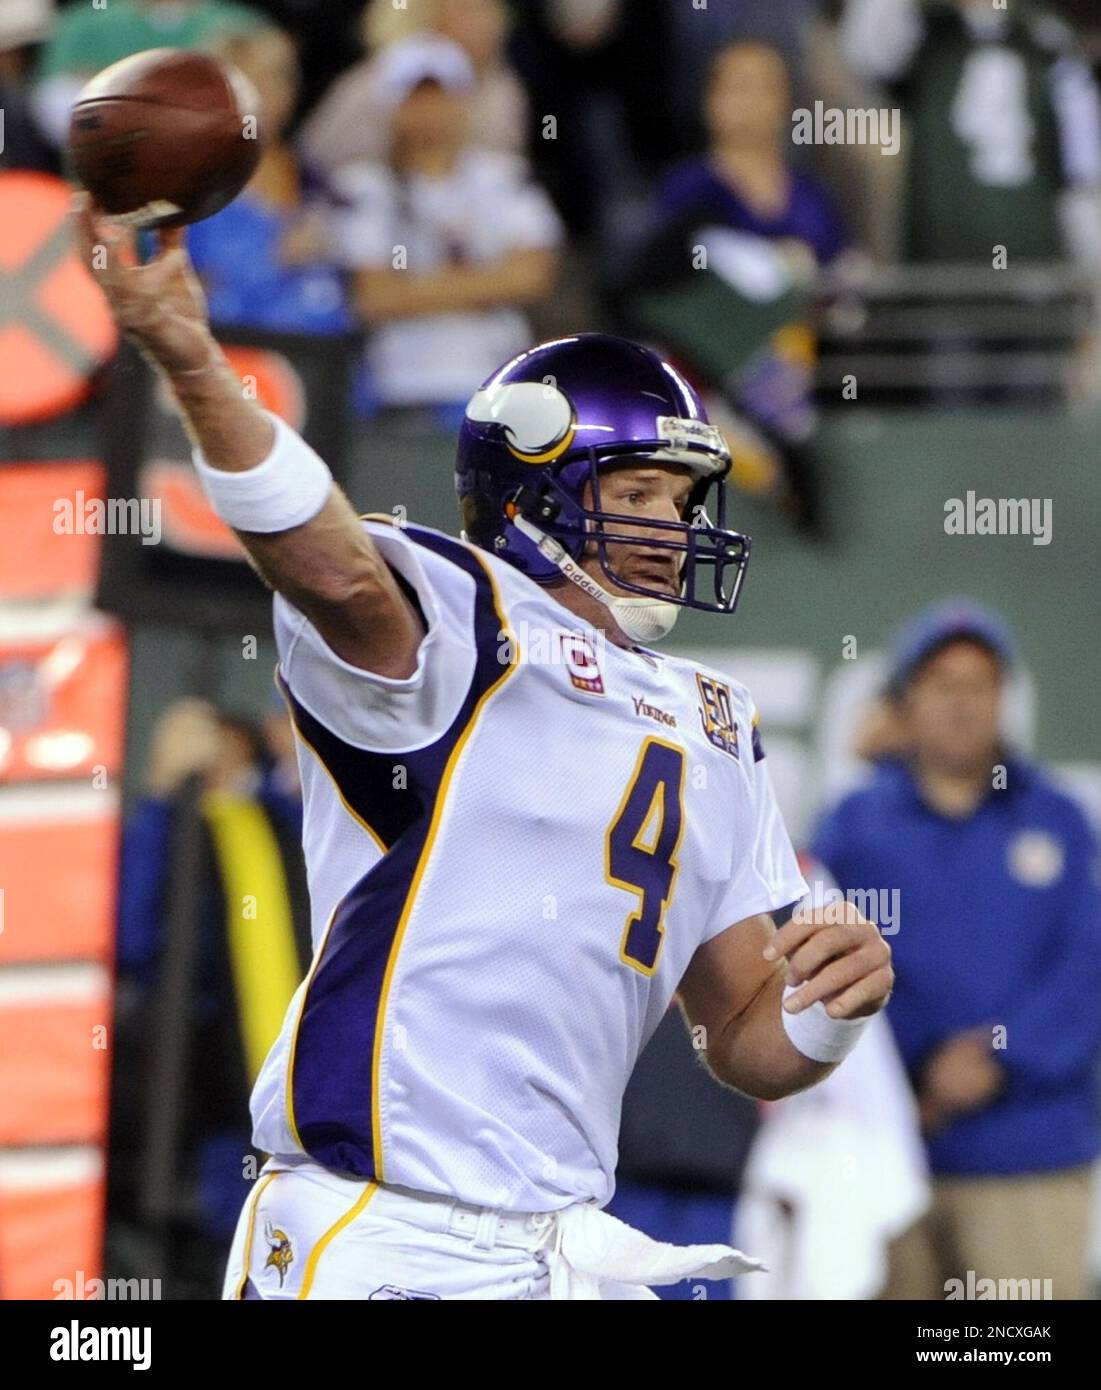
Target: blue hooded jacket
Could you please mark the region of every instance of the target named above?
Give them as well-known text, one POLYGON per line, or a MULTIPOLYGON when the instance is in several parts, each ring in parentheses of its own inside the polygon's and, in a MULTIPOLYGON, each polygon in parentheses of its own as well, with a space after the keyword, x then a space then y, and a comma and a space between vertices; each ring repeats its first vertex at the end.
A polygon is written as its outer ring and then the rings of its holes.
POLYGON ((896 931, 890 936, 897 982, 886 1011, 915 1088, 928 1057, 939 1045, 964 1030, 1002 1025, 992 1054, 1007 1074, 1007 1085, 991 1103, 953 1120, 927 1140, 933 1173, 1003 1175, 1054 1170, 1091 1162, 1099 1152, 1097 1061, 1101 1050, 1101 902, 1095 838, 1080 808, 1028 762, 1006 759, 1006 788, 989 792, 970 818, 948 819, 926 804, 908 767, 892 762, 879 765, 870 784, 845 797, 820 823, 812 849, 844 890, 899 890, 896 931))

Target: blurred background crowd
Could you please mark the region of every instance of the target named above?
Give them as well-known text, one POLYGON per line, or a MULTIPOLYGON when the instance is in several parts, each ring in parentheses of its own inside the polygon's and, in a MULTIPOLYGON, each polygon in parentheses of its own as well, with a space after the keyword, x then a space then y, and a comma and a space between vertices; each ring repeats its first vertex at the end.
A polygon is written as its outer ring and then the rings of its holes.
POLYGON ((921 391, 994 400, 1011 390, 1094 398, 1101 389, 1092 289, 1101 264, 1101 110, 1094 60, 1101 60, 1101 22, 1084 5, 904 0, 732 0, 698 5, 667 0, 380 0, 275 0, 251 7, 219 0, 113 0, 110 5, 6 0, 0 31, 5 167, 59 171, 70 105, 83 83, 102 66, 154 45, 198 45, 234 62, 256 85, 268 148, 247 193, 191 234, 191 250, 219 324, 314 334, 368 333, 354 401, 364 418, 389 409, 425 408, 445 428, 492 368, 534 339, 601 324, 660 336, 713 396, 736 449, 739 485, 777 497, 802 524, 814 525, 813 437, 817 355, 826 347, 837 382, 859 361, 861 389, 907 400, 921 391), (1037 280, 1029 312, 985 312, 982 326, 961 324, 958 303, 992 280, 966 271, 990 265, 1016 274, 1026 266, 1071 272, 1037 280), (795 132, 794 112, 874 112, 890 119, 846 136, 819 126, 812 144, 795 132), (922 318, 907 300, 917 291, 945 313, 922 318))
MULTIPOLYGON (((1096 835, 1101 813, 1095 600, 1087 595, 1101 509, 1095 462, 1101 393, 1101 12, 1083 0, 608 0, 107 0, 0 0, 0 380, 0 504, 39 505, 34 465, 99 453, 116 344, 90 334, 51 406, 27 386, 28 339, 8 331, 20 317, 53 343, 15 282, 37 272, 24 235, 45 180, 62 180, 68 111, 84 82, 105 65, 152 46, 201 47, 235 64, 255 84, 266 143, 254 180, 234 203, 187 235, 215 324, 233 342, 338 344, 347 361, 345 483, 354 499, 454 531, 449 450, 467 398, 498 364, 540 339, 600 328, 658 345, 702 390, 735 458, 730 483, 761 554, 732 634, 686 621, 679 639, 750 685, 762 710, 774 779, 815 890, 897 892, 896 991, 887 1015, 828 1084, 775 1106, 757 1106, 707 1081, 674 1012, 644 1054, 626 1101, 616 1212, 662 1239, 735 1241, 771 1261, 771 1274, 740 1280, 737 1297, 944 1298, 950 1278, 1050 1279, 1060 1298, 1096 1297, 1101 1270, 1097 1188, 1101 957, 1096 835), (1054 499, 1054 540, 945 536, 943 505, 966 492, 1054 499)), ((0 954, 0 1006, 22 971, 113 958, 115 1021, 102 1114, 50 1125, 41 1097, 68 1063, 63 1048, 10 1086, 22 1118, 0 1130, 0 1294, 37 1296, 78 1259, 122 1277, 163 1277, 168 1297, 216 1297, 229 1238, 258 1158, 250 1153, 247 1094, 288 996, 310 960, 293 735, 258 660, 242 671, 240 635, 198 633, 184 614, 126 628, 127 676, 114 695, 127 744, 118 766, 117 909, 99 945, 0 954), (236 912, 243 864, 263 888, 263 954, 236 912), (109 1161, 78 1168, 91 1200, 66 1209, 77 1153, 101 1149, 109 1161), (50 1249, 64 1221, 84 1232, 81 1256, 50 1249), (40 1150, 62 1174, 52 1186, 28 1172, 40 1150)), ((42 596, 20 573, 0 582, 0 780, 0 826, 36 824, 40 772, 74 786, 85 764, 31 748, 45 706, 35 672, 59 663, 42 596)), ((0 1032, 22 1056, 46 1045, 0 1010, 0 1032)), ((86 637, 97 560, 64 593, 84 592, 86 637)), ((29 895, 51 874, 43 852, 29 895)))

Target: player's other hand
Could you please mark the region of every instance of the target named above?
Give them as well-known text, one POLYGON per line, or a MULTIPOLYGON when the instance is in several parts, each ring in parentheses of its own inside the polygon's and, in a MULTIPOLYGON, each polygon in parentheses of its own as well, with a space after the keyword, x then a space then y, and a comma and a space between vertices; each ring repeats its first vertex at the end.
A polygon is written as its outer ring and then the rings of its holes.
POLYGON ((158 251, 145 265, 138 261, 135 232, 105 218, 88 193, 80 192, 74 196, 73 213, 81 257, 105 295, 119 329, 132 338, 153 362, 169 373, 200 370, 210 363, 217 348, 208 326, 205 297, 186 252, 183 227, 157 231, 158 251))
POLYGON ((977 1109, 990 1103, 1006 1085, 1006 1073, 992 1053, 991 1029, 981 1027, 951 1037, 935 1050, 924 1066, 918 1094, 920 1115, 925 1132, 934 1132, 956 1115, 977 1109))
POLYGON ((868 1016, 884 1008, 894 983, 890 948, 875 925, 867 920, 851 903, 840 901, 798 909, 765 949, 766 958, 786 960, 786 983, 798 989, 784 1002, 788 1012, 798 1012, 821 999, 831 1017, 856 1018, 868 1016))

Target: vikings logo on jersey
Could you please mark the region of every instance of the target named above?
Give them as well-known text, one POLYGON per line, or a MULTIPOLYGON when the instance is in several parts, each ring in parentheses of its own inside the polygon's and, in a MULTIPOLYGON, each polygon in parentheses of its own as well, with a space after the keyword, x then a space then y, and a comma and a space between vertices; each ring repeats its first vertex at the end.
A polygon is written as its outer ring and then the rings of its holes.
POLYGON ((270 1249, 264 1268, 273 1267, 278 1271, 281 1288, 294 1257, 292 1244, 289 1236, 282 1229, 274 1228, 268 1220, 265 1226, 265 1237, 269 1245, 270 1249))

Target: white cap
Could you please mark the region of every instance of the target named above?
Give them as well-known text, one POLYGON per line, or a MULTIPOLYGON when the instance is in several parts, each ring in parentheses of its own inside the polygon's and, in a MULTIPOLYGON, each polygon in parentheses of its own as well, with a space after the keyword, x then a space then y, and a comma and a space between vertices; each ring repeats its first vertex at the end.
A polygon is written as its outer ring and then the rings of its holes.
POLYGON ((447 92, 462 92, 471 88, 474 82, 474 71, 465 51, 457 44, 443 36, 425 32, 392 42, 380 50, 374 60, 375 90, 379 104, 389 111, 401 104, 420 83, 426 80, 436 81, 447 92))
POLYGON ((53 29, 55 21, 54 0, 3 0, 0 4, 0 51, 16 48, 45 39, 53 29))

